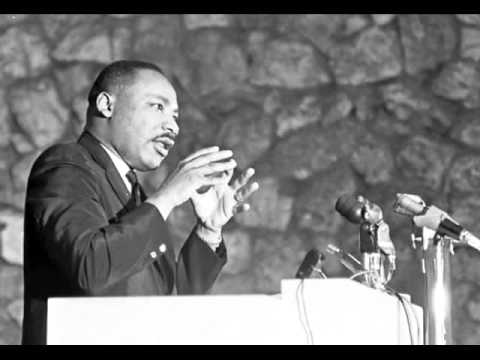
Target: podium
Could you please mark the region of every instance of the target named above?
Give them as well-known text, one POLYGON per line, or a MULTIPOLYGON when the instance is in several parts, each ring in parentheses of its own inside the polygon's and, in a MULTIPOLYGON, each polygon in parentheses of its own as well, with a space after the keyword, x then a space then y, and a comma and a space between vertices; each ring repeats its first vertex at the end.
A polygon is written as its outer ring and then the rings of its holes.
POLYGON ((293 344, 417 344, 422 343, 422 309, 410 303, 404 308, 396 297, 348 279, 288 279, 282 281, 280 295, 207 295, 183 296, 111 297, 53 298, 48 299, 47 344, 168 344, 172 345, 185 344, 293 344))

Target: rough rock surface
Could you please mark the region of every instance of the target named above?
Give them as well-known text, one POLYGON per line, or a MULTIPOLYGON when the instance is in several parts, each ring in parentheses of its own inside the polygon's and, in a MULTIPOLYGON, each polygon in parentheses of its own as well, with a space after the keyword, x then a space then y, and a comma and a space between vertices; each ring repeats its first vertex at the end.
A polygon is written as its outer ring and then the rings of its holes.
MULTIPOLYGON (((31 165, 40 152, 53 143, 73 140, 85 127, 86 97, 95 77, 105 64, 123 57, 151 61, 161 67, 178 92, 180 134, 173 150, 158 170, 138 175, 148 195, 155 192, 181 159, 202 148, 214 145, 232 149, 239 165, 237 171, 253 166, 261 189, 248 200, 252 210, 235 216, 223 230, 229 259, 211 291, 216 294, 280 293, 280 280, 293 277, 306 252, 314 246, 324 252, 330 242, 358 256, 358 227, 341 217, 334 209, 336 200, 344 193, 361 194, 382 206, 397 252, 397 271, 390 285, 400 292, 411 294, 416 303, 423 303, 423 277, 417 255, 411 247, 408 221, 391 210, 396 192, 413 193, 444 209, 474 234, 480 235, 480 64, 480 14, 34 14, 2 14, 0 24, 0 344, 20 343, 23 295, 22 240, 25 187, 31 165)), ((480 255, 472 249, 458 248, 452 261, 452 315, 455 344, 480 344, 480 255)), ((190 202, 173 209, 167 221, 177 254, 197 221, 190 202)), ((335 257, 327 255, 323 265, 328 277, 347 277, 348 273, 335 257)))

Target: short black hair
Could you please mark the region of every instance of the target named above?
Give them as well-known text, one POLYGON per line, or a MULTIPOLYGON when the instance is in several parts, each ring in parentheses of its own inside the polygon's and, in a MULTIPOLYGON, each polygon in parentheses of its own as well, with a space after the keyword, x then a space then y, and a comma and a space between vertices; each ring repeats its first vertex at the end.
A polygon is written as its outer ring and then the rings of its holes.
POLYGON ((88 95, 88 100, 89 108, 96 108, 96 100, 99 94, 104 91, 110 92, 115 90, 120 86, 127 84, 132 81, 139 70, 147 69, 155 71, 164 76, 166 76, 160 67, 152 63, 136 60, 120 60, 111 63, 104 68, 102 70, 98 75, 93 84, 88 95))

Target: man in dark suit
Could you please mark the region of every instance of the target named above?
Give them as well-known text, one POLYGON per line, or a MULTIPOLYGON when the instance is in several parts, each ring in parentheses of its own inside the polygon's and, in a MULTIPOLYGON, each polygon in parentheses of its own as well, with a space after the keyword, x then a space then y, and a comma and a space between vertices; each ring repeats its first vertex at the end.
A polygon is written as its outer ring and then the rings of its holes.
POLYGON ((22 344, 46 344, 47 301, 48 297, 155 295, 171 294, 176 287, 177 294, 203 294, 210 290, 226 260, 226 250, 220 230, 236 212, 248 210, 249 205, 244 202, 258 187, 258 183, 249 183, 254 170, 250 168, 231 183, 233 170, 236 166, 232 152, 214 147, 202 149, 184 159, 151 196, 147 198, 137 180, 135 170, 148 171, 159 167, 173 145, 179 132, 177 99, 174 88, 157 66, 139 61, 118 61, 107 66, 98 76, 89 92, 86 129, 76 143, 55 145, 43 152, 33 165, 28 181, 25 210, 24 257, 25 292, 23 333, 22 344), (190 199, 198 220, 176 260, 165 221, 172 209, 190 199))

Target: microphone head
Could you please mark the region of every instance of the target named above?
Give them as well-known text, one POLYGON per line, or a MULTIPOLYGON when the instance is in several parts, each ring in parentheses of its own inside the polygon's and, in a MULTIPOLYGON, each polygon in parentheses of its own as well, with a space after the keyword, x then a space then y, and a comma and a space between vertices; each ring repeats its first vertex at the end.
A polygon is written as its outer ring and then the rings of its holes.
POLYGON ((303 279, 308 278, 311 274, 314 268, 322 257, 324 256, 316 249, 312 249, 306 254, 304 259, 299 267, 299 268, 295 276, 295 277, 299 279, 303 279))
POLYGON ((363 218, 363 211, 365 204, 360 201, 355 197, 349 194, 345 194, 340 196, 337 201, 335 207, 336 211, 337 211, 348 220, 353 223, 358 224, 362 222, 363 218))
POLYGON ((419 196, 412 194, 404 194, 396 193, 396 200, 394 204, 393 208, 395 212, 402 215, 413 216, 425 214, 427 210, 425 202, 419 196))

